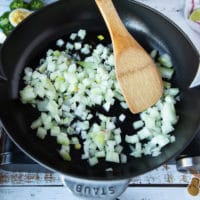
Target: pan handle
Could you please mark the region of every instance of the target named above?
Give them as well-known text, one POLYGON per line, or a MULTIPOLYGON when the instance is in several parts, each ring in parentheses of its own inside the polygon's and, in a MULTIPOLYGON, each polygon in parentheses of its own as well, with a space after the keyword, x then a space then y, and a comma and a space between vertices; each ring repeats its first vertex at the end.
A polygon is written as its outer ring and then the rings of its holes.
POLYGON ((176 166, 178 171, 184 173, 196 174, 200 174, 200 156, 190 156, 192 157, 187 157, 181 158, 177 160, 176 161, 176 166))
POLYGON ((2 44, 0 44, 0 82, 2 82, 7 81, 7 77, 5 75, 2 64, 2 59, 1 52, 2 54, 1 50, 2 48, 2 44))
POLYGON ((76 196, 80 198, 92 200, 101 200, 99 199, 113 200, 120 196, 126 189, 131 180, 129 179, 113 181, 101 181, 87 180, 69 177, 62 176, 63 184, 69 188, 75 196, 76 196))

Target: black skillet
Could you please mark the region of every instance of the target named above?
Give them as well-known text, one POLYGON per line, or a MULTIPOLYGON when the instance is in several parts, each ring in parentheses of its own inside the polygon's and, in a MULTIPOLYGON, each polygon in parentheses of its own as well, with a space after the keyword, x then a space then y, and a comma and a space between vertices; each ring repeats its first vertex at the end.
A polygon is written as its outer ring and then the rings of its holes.
MULTIPOLYGON (((114 3, 125 25, 143 47, 148 51, 156 49, 161 53, 167 52, 171 57, 176 71, 174 78, 174 84, 181 89, 181 100, 177 107, 177 111, 180 117, 179 122, 174 133, 176 136, 176 142, 165 147, 162 154, 155 158, 149 157, 145 157, 138 159, 131 158, 127 164, 116 165, 103 163, 95 167, 91 167, 85 162, 77 160, 70 162, 66 162, 61 159, 56 151, 57 146, 52 138, 42 141, 36 137, 34 132, 30 128, 30 123, 36 118, 37 114, 31 107, 20 103, 19 98, 19 91, 22 86, 23 69, 27 66, 35 66, 48 48, 52 46, 57 39, 65 36, 82 28, 88 30, 91 36, 106 32, 106 26, 93 0, 68 0, 66 1, 59 1, 35 13, 17 27, 5 42, 1 49, 0 56, 1 81, 0 86, 0 115, 5 131, 10 137, 25 153, 38 162, 48 168, 64 175, 67 180, 85 181, 90 180, 88 184, 88 190, 82 190, 82 186, 76 185, 76 192, 85 195, 102 196, 109 195, 112 197, 118 195, 120 190, 116 184, 108 187, 101 185, 91 193, 90 183, 105 184, 105 182, 111 184, 120 181, 127 184, 127 179, 156 168, 182 151, 189 143, 195 135, 199 128, 200 114, 200 89, 197 87, 192 89, 188 89, 197 71, 199 63, 199 55, 194 47, 188 39, 175 25, 160 14, 153 10, 139 3, 129 0, 115 0, 114 3), (113 167, 113 172, 106 172, 105 168, 113 167), (101 192, 98 188, 101 186, 106 192, 101 192)), ((75 187, 73 184, 69 187, 75 187)))

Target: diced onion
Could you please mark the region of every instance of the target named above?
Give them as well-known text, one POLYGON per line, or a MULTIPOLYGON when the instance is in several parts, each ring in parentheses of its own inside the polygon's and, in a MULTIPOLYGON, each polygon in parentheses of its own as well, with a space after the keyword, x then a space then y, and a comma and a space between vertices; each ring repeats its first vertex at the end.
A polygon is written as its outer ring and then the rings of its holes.
MULTIPOLYGON (((133 122, 132 121, 133 129, 128 133, 124 137, 121 129, 117 123, 122 124, 122 128, 127 123, 125 110, 118 116, 110 116, 108 112, 112 111, 112 107, 118 100, 122 109, 129 109, 121 93, 120 88, 115 75, 114 64, 114 54, 111 46, 106 46, 100 43, 95 46, 84 41, 87 35, 85 30, 81 29, 76 33, 71 33, 67 42, 62 39, 56 40, 57 50, 49 49, 45 57, 40 60, 38 67, 34 70, 29 67, 25 68, 23 79, 25 83, 25 87, 20 91, 20 96, 22 103, 29 103, 40 112, 40 116, 31 124, 31 129, 36 130, 36 135, 43 140, 48 134, 56 139, 61 148, 59 151, 60 156, 67 161, 74 159, 70 153, 72 148, 76 151, 83 151, 80 159, 86 159, 90 166, 97 165, 102 159, 108 162, 121 163, 127 163, 130 156, 139 158, 144 155, 159 156, 163 147, 170 143, 176 142, 175 136, 171 134, 175 129, 175 125, 178 121, 178 117, 176 113, 175 106, 179 92, 179 88, 172 88, 170 81, 174 73, 174 71, 170 57, 166 54, 159 56, 157 50, 153 50, 150 55, 156 61, 161 74, 164 79, 164 95, 156 104, 139 114, 139 119, 133 122), (104 108, 102 112, 93 112, 92 108, 96 106, 104 108), (130 152, 128 153, 123 142, 130 144, 130 152), (59 50, 65 47, 65 50, 59 50)), ((105 39, 103 35, 96 36, 100 41, 105 39)))

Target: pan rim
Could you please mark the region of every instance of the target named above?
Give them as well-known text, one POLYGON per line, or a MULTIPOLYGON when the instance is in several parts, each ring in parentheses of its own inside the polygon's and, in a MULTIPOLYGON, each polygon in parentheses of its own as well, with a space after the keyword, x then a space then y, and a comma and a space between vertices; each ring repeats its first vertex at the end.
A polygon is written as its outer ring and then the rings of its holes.
MULTIPOLYGON (((163 18, 180 32, 191 46, 193 47, 194 51, 198 52, 196 48, 186 34, 174 23, 168 18, 166 17, 161 13, 160 13, 154 9, 151 8, 141 3, 130 0, 127 0, 134 4, 138 4, 138 5, 143 7, 149 10, 157 15, 161 16, 163 18)), ((52 168, 43 162, 31 155, 31 153, 24 149, 21 145, 17 143, 13 137, 9 134, 5 127, 4 128, 4 129, 9 136, 16 145, 32 159, 39 163, 52 171, 58 172, 62 174, 67 177, 71 177, 73 176, 69 174, 69 175, 53 168, 52 168)), ((98 178, 99 181, 108 181, 109 179, 109 177, 105 177, 107 178, 105 179, 98 177, 87 177, 87 179, 95 180, 98 178)), ((123 180, 129 178, 125 176, 119 177, 113 176, 111 180, 123 180)), ((59 1, 47 6, 48 7, 54 6, 54 4, 60 4, 61 1, 59 1)), ((200 126, 199 126, 193 135, 193 138, 199 130, 200 130, 200 126)), ((8 37, 7 39, 9 40, 10 36, 11 38, 15 31, 15 29, 8 37)), ((24 23, 29 23, 25 21, 19 25, 19 27, 23 26, 24 23)), ((85 179, 85 177, 82 177, 78 176, 75 178, 81 179, 85 179)), ((180 154, 181 150, 175 155, 174 153, 172 157, 172 158, 175 157, 179 152, 180 154)), ((149 171, 156 168, 154 167, 150 168, 147 170, 149 171)), ((145 172, 141 172, 137 175, 143 174, 145 172)), ((161 166, 164 162, 157 166, 157 167, 161 166)), ((41 10, 37 12, 42 12, 43 9, 41 9, 41 10)), ((191 141, 188 141, 188 145, 190 142, 191 141)), ((147 172, 146 170, 143 171, 147 172)), ((32 14, 35 15, 35 14, 36 13, 32 14)), ((166 163, 167 161, 167 160, 165 161, 166 163)), ((44 9, 46 9, 45 7, 44 9)), ((170 159, 167 159, 170 160, 171 158, 170 159)), ((74 175, 73 177, 75 177, 74 175)))

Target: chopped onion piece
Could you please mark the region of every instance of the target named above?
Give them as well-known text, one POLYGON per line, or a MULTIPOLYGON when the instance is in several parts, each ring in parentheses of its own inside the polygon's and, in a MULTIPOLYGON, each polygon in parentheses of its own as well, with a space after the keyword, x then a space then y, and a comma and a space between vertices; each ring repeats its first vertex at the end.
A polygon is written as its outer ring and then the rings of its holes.
POLYGON ((125 137, 125 141, 128 143, 133 144, 139 142, 139 139, 138 135, 130 135, 132 136, 126 135, 125 137))
POLYGON ((119 158, 119 154, 115 152, 109 151, 108 151, 106 155, 106 161, 111 162, 119 163, 120 162, 119 158))
POLYGON ((40 139, 44 139, 47 134, 47 130, 45 128, 41 127, 40 126, 37 130, 37 135, 40 139))
POLYGON ((122 113, 119 117, 119 119, 122 123, 126 118, 127 117, 123 114, 122 113))
POLYGON ((60 39, 58 40, 57 40, 56 44, 58 47, 62 47, 65 43, 64 40, 60 39))
POLYGON ((134 129, 138 129, 144 126, 144 122, 142 120, 138 120, 138 121, 133 122, 133 125, 134 129))

